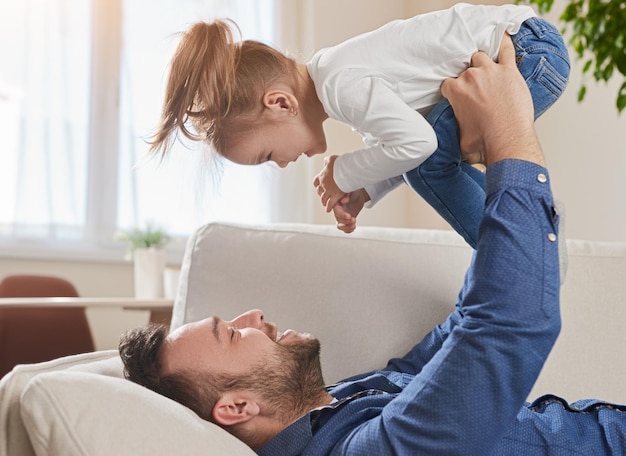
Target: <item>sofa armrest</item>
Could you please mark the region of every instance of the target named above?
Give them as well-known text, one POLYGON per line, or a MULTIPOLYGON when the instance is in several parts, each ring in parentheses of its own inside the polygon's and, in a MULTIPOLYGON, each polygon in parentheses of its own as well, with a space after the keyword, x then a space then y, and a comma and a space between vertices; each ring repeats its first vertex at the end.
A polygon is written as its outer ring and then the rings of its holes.
POLYGON ((25 388, 21 400, 21 415, 37 455, 82 455, 99 456, 122 455, 198 455, 213 456, 230 455, 253 456, 254 452, 242 442, 214 424, 204 421, 188 408, 127 380, 85 372, 66 370, 41 374, 32 379, 25 388))
POLYGON ((36 455, 29 439, 27 430, 21 418, 21 411, 20 398, 27 384, 35 377, 44 373, 67 370, 81 370, 85 372, 99 373, 107 376, 122 377, 121 361, 116 350, 108 350, 70 356, 38 364, 18 365, 0 380, 0 456, 28 456, 36 455))

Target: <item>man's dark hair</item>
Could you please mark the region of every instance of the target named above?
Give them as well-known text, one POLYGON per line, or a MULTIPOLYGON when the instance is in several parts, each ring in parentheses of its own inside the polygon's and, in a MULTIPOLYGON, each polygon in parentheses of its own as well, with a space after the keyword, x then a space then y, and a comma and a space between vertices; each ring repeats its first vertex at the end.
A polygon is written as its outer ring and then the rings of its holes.
POLYGON ((195 412, 202 418, 208 421, 215 422, 212 416, 212 411, 221 393, 210 377, 206 374, 201 377, 199 373, 192 371, 182 371, 167 375, 160 375, 161 365, 159 361, 159 352, 168 333, 168 326, 161 324, 150 324, 143 327, 132 329, 121 336, 119 346, 119 353, 124 365, 124 376, 131 381, 182 404, 195 412))

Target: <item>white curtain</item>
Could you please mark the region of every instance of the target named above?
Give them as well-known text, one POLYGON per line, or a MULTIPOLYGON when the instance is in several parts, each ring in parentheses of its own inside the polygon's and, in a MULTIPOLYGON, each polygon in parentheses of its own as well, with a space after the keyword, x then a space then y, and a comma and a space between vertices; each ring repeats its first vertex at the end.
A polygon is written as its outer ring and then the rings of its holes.
POLYGON ((3 1, 0 5, 0 122, 2 142, 2 164, 0 168, 0 235, 20 238, 72 238, 80 235, 85 217, 84 199, 86 190, 85 174, 89 97, 89 2, 78 0, 26 0, 19 2, 3 1))

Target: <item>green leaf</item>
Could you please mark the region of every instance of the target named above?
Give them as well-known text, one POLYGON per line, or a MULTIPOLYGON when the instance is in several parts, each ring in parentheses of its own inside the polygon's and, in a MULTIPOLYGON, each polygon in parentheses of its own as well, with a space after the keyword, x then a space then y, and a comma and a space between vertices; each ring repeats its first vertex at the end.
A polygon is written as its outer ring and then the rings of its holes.
MULTIPOLYGON (((537 5, 539 13, 543 15, 543 14, 548 13, 551 9, 553 5, 553 0, 528 0, 528 3, 537 5)), ((522 0, 516 0, 514 3, 519 4, 523 2, 522 0)))
POLYGON ((626 106, 626 95, 619 95, 617 99, 616 104, 618 111, 618 113, 621 113, 624 109, 626 106))
POLYGON ((580 102, 585 98, 586 92, 587 91, 586 86, 582 85, 580 89, 579 89, 577 101, 580 102))
POLYGON ((580 38, 576 38, 575 40, 572 40, 572 44, 576 53, 579 58, 582 57, 583 54, 585 50, 585 46, 580 38))
POLYGON ((615 61, 617 66, 618 71, 623 75, 626 75, 626 52, 619 54, 615 57, 615 61))
POLYGON ((560 18, 564 21, 567 22, 571 21, 577 17, 578 13, 578 7, 576 3, 577 2, 572 2, 567 5, 560 18))
POLYGON ((616 105, 619 113, 621 113, 626 107, 626 82, 624 82, 621 87, 618 93, 618 96, 616 101, 616 105))

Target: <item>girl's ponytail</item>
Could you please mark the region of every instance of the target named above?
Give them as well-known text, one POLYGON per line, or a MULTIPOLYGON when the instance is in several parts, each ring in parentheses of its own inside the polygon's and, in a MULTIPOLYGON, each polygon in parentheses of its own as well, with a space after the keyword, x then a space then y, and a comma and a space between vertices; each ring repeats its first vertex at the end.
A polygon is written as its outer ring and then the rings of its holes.
POLYGON ((223 156, 228 138, 233 138, 258 122, 263 110, 262 97, 266 87, 277 81, 283 81, 296 89, 298 80, 296 62, 275 49, 260 42, 235 40, 235 35, 240 36, 240 30, 234 21, 227 19, 207 23, 203 22, 197 23, 184 33, 171 62, 160 124, 150 143, 150 153, 158 154, 164 158, 179 129, 187 139, 208 141, 223 156))
POLYGON ((207 131, 217 126, 208 124, 219 124, 223 112, 227 114, 232 96, 239 44, 235 42, 231 26, 239 33, 237 25, 229 20, 219 20, 209 23, 201 22, 193 25, 183 36, 171 61, 169 78, 167 83, 160 125, 151 143, 151 151, 165 155, 177 128, 190 140, 201 140, 206 138, 207 131), (194 125, 195 132, 189 129, 188 120, 194 125))

